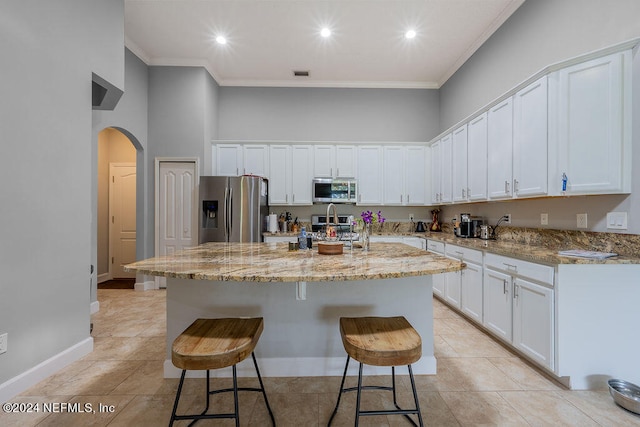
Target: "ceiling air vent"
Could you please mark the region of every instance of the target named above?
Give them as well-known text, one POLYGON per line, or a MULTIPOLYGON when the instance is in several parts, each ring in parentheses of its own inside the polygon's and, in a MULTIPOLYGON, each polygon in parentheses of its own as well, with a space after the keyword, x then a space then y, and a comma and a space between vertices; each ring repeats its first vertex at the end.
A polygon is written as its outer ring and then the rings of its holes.
POLYGON ((293 74, 296 77, 309 77, 309 71, 295 70, 294 69, 293 74))

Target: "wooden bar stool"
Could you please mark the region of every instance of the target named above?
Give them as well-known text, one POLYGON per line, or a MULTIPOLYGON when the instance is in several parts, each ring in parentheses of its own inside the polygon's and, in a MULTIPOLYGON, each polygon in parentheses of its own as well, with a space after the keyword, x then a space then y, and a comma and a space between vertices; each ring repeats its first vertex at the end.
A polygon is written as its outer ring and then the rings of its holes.
POLYGON ((358 426, 360 416, 385 415, 404 415, 414 426, 418 426, 409 414, 417 414, 419 425, 423 425, 411 364, 419 360, 422 354, 421 337, 404 317, 376 317, 340 318, 340 329, 342 341, 347 354, 347 360, 336 405, 328 423, 329 427, 338 410, 342 393, 357 390, 355 426, 358 426), (360 411, 361 391, 367 389, 389 390, 393 392, 393 400, 396 410, 378 410, 360 411), (415 405, 415 409, 401 409, 396 400, 395 373, 395 366, 407 365, 410 378, 415 405), (392 386, 362 386, 362 380, 363 364, 378 366, 390 366, 392 370, 392 386), (344 388, 345 379, 351 357, 359 362, 358 387, 344 388))
POLYGON ((181 334, 174 341, 172 347, 172 363, 182 371, 170 422, 171 427, 176 420, 194 420, 191 425, 201 419, 235 418, 235 424, 239 427, 238 391, 256 391, 262 393, 267 408, 273 425, 275 427, 275 420, 269 404, 254 353, 254 349, 264 328, 263 318, 222 318, 218 319, 197 319, 181 334), (206 370, 206 406, 203 412, 199 414, 183 415, 176 415, 177 408, 185 376, 187 370, 206 370), (247 358, 251 354, 261 388, 240 388, 237 384, 236 364, 247 358), (210 395, 233 391, 234 399, 234 413, 208 414, 210 395), (216 390, 210 390, 210 370, 222 368, 232 366, 233 376, 233 387, 216 390))

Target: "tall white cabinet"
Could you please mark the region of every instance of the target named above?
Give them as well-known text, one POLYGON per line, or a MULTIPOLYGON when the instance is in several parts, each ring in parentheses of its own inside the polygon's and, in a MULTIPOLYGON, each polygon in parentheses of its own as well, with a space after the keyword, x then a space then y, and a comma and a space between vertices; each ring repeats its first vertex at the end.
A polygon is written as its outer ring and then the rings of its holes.
POLYGON ((631 192, 631 51, 624 51, 564 68, 550 75, 553 114, 550 134, 553 150, 550 160, 558 162, 551 169, 549 177, 554 194, 582 194, 627 193, 631 192), (566 190, 562 190, 563 175, 567 177, 566 190))
POLYGON ((468 167, 467 186, 467 197, 469 201, 478 201, 487 199, 487 163, 488 159, 487 152, 487 113, 485 112, 469 121, 467 129, 467 163, 468 167))
POLYGON ((513 144, 513 102, 511 97, 490 108, 488 112, 488 194, 490 199, 503 199, 512 197, 512 166, 513 144))

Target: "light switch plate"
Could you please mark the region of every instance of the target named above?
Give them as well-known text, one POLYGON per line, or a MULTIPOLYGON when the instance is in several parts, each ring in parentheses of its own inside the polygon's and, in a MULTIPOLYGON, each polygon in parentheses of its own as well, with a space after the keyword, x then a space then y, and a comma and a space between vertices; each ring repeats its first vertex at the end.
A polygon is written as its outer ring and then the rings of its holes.
POLYGON ((7 351, 8 343, 8 333, 5 333, 0 335, 0 354, 4 353, 7 351))
POLYGON ((608 212, 607 215, 607 229, 616 229, 625 230, 628 228, 627 217, 627 212, 608 212))

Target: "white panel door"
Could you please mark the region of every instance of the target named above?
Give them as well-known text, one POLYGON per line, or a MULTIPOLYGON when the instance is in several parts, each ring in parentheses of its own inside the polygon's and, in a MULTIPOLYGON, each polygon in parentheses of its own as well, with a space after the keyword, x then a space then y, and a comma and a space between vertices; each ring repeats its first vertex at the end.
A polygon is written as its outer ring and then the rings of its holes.
POLYGON ((507 342, 511 343, 512 337, 512 327, 511 276, 505 274, 485 267, 484 274, 484 282, 483 303, 484 301, 483 325, 493 333, 507 342))
POLYGON ((489 111, 488 118, 488 194, 490 199, 503 199, 512 197, 512 168, 513 146, 513 108, 512 97, 493 107, 489 111))
POLYGON ((336 145, 336 169, 335 176, 345 178, 356 178, 356 150, 355 146, 349 145, 336 145))
POLYGON ((316 145, 314 148, 313 158, 314 164, 314 177, 327 177, 329 178, 334 177, 335 171, 335 146, 331 145, 316 145))
POLYGON ((426 158, 426 149, 422 146, 406 146, 406 152, 405 185, 406 197, 405 204, 409 205, 425 205, 428 191, 427 190, 427 182, 426 175, 427 171, 426 158))
POLYGON ((269 159, 270 166, 269 171, 269 205, 286 205, 290 203, 291 181, 291 147, 287 145, 272 145, 268 148, 270 152, 269 159))
POLYGON ((242 146, 239 144, 217 144, 215 152, 215 160, 213 164, 216 168, 215 175, 224 176, 238 176, 242 174, 243 164, 243 155, 242 146))
POLYGON ((461 310, 481 325, 483 318, 483 269, 481 265, 472 263, 465 260, 467 268, 461 271, 461 310))
POLYGON ((404 181, 405 171, 405 151, 403 146, 385 146, 383 149, 383 203, 386 205, 401 205, 406 202, 404 181))
POLYGON ((470 201, 487 200, 487 164, 488 160, 487 155, 487 113, 484 113, 468 122, 467 141, 467 163, 468 167, 467 186, 467 196, 470 201))
POLYGON ((269 147, 266 145, 257 145, 249 144, 243 146, 243 167, 242 174, 254 175, 268 178, 269 164, 269 147))
POLYGON ((357 148, 358 156, 358 174, 357 178, 358 192, 358 204, 365 205, 380 205, 382 202, 382 173, 380 173, 382 164, 382 146, 360 146, 357 148))
POLYGON ((437 204, 441 203, 442 195, 441 189, 442 179, 441 171, 442 167, 441 148, 440 140, 431 145, 431 199, 432 203, 437 204))
POLYGON ((468 185, 467 180, 468 146, 467 126, 466 124, 453 131, 452 137, 452 197, 454 202, 466 202, 468 197, 467 192, 468 185))
POLYGON ((158 200, 158 210, 157 214, 158 222, 158 251, 155 256, 170 255, 186 247, 196 246, 198 241, 197 216, 198 211, 195 207, 197 200, 196 177, 196 167, 195 162, 181 162, 161 161, 159 165, 158 200))
POLYGON ((312 147, 307 145, 293 145, 291 151, 291 194, 290 203, 297 205, 312 205, 312 181, 313 177, 311 173, 313 165, 312 158, 313 156, 312 147))
POLYGON ((440 140, 441 160, 440 170, 441 174, 441 198, 440 202, 445 203, 450 203, 452 200, 452 166, 453 156, 452 135, 448 134, 440 140))
POLYGON ((110 215, 111 221, 110 228, 111 278, 135 278, 135 272, 125 272, 123 266, 136 261, 136 168, 135 164, 112 163, 110 167, 111 184, 109 188, 110 200, 110 215))
POLYGON ((515 347, 543 365, 553 370, 554 366, 553 359, 553 333, 554 317, 553 290, 517 277, 514 281, 513 316, 513 343, 515 347))
POLYGON ((545 76, 518 92, 514 95, 513 152, 513 193, 518 197, 540 196, 547 194, 547 181, 548 177, 547 168, 548 137, 547 114, 547 77, 545 76))

